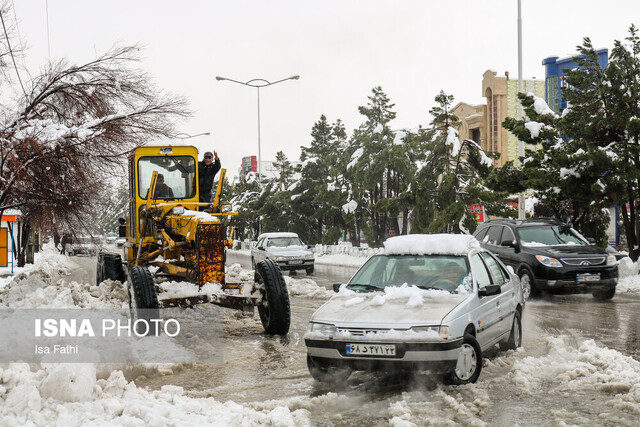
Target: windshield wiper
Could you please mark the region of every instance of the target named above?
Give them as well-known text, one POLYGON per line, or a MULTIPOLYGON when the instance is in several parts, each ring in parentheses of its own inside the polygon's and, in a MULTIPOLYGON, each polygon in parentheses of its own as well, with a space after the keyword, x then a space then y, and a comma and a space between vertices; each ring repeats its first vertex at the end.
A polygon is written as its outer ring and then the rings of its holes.
POLYGON ((413 285, 421 289, 430 290, 443 290, 442 288, 430 286, 424 285, 413 285))
POLYGON ((374 285, 366 284, 350 284, 346 286, 348 287, 347 288, 355 287, 353 288, 363 288, 364 290, 373 291, 379 290, 383 289, 379 287, 374 285))

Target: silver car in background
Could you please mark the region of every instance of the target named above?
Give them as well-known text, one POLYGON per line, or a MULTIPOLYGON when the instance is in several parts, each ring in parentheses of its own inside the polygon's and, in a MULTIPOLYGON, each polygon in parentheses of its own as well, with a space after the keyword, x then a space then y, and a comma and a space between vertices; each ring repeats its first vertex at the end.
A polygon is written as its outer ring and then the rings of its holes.
POLYGON ((264 233, 259 236, 256 245, 251 251, 252 268, 255 269, 256 264, 266 259, 270 259, 276 263, 282 271, 305 270, 307 274, 313 274, 314 270, 314 255, 309 246, 304 244, 300 239, 296 233, 288 232, 274 232, 270 233, 264 233))

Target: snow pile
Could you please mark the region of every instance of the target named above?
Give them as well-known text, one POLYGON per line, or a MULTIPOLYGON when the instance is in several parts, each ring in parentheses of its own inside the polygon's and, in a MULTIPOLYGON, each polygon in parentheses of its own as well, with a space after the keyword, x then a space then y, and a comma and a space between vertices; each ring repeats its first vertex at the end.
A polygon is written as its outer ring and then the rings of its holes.
POLYGON ((342 206, 342 210, 347 214, 349 214, 355 212, 355 211, 358 206, 357 202, 356 202, 353 200, 349 200, 347 203, 342 206))
POLYGON ((364 153, 364 149, 363 148, 359 148, 352 154, 350 163, 347 165, 347 169, 349 169, 356 165, 360 158, 364 153))
POLYGON ((538 137, 541 130, 544 126, 544 124, 542 123, 536 122, 530 121, 532 122, 526 122, 524 125, 526 129, 528 129, 530 133, 532 138, 536 138, 538 137))
POLYGON ((447 131, 446 145, 450 145, 452 150, 451 154, 453 157, 457 156, 460 150, 461 146, 460 141, 458 136, 458 132, 454 127, 449 127, 447 131))
POLYGON ((393 237, 384 242, 385 249, 385 253, 389 255, 465 255, 472 249, 480 249, 480 244, 474 237, 469 235, 443 234, 413 234, 393 237))
POLYGON ((405 138, 407 134, 406 132, 402 130, 397 130, 394 135, 394 139, 393 144, 396 145, 402 145, 404 142, 404 138, 405 138))
MULTIPOLYGON (((410 286, 406 283, 400 286, 388 286, 375 293, 368 293, 363 296, 348 288, 343 284, 336 295, 340 297, 351 297, 344 300, 343 305, 348 307, 356 305, 371 299, 371 306, 381 306, 390 301, 401 301, 406 300, 406 308, 413 308, 423 306, 425 299, 432 300, 437 300, 440 302, 444 302, 448 301, 455 304, 461 302, 461 296, 452 294, 448 291, 437 289, 421 289, 414 285, 410 286)), ((467 288, 461 285, 459 288, 463 296, 468 293, 467 288)))
POLYGON ((201 287, 198 287, 195 283, 185 282, 167 281, 159 284, 161 291, 159 294, 159 299, 163 300, 173 298, 202 297, 207 296, 210 300, 213 296, 222 294, 222 286, 217 283, 207 283, 201 287))
POLYGON ((618 267, 619 277, 624 278, 638 275, 639 271, 639 262, 633 262, 630 257, 625 257, 619 260, 618 267))
POLYGON ((36 259, 34 264, 26 266, 22 272, 7 279, 0 290, 0 304, 12 308, 28 309, 33 308, 80 308, 103 309, 118 309, 128 307, 128 299, 125 287, 120 282, 107 280, 97 286, 86 283, 68 282, 64 279, 72 271, 80 267, 68 257, 60 254, 51 243, 46 243, 36 259))
POLYGON ((616 294, 629 293, 640 293, 640 283, 639 266, 638 262, 633 262, 628 256, 620 260, 618 264, 619 281, 616 287, 616 294))
POLYGON ((640 362, 615 350, 599 346, 592 340, 586 340, 576 348, 568 344, 563 337, 556 337, 548 336, 547 341, 547 354, 541 357, 526 357, 515 362, 513 366, 514 383, 525 392, 535 395, 539 393, 544 389, 548 393, 549 384, 553 384, 562 392, 566 392, 591 390, 609 393, 613 396, 605 403, 615 409, 640 414, 640 362))
POLYGON ((111 425, 281 425, 286 426, 309 425, 308 412, 304 410, 291 411, 286 406, 277 406, 269 411, 261 411, 246 407, 231 401, 221 403, 212 398, 192 398, 184 395, 183 388, 176 386, 163 386, 159 391, 149 391, 136 387, 133 382, 127 382, 121 371, 115 371, 106 379, 97 380, 92 365, 72 364, 62 364, 47 366, 33 373, 27 364, 15 363, 0 371, 0 402, 0 413, 4 424, 15 425, 33 424, 38 425, 88 425, 102 422, 111 425))
POLYGON ((310 279, 294 279, 288 276, 284 276, 288 291, 290 296, 300 296, 315 299, 328 299, 336 294, 332 291, 320 286, 318 286, 316 282, 310 279))
POLYGON ((537 97, 533 92, 528 92, 527 95, 534 98, 534 109, 538 115, 551 115, 554 117, 558 117, 556 113, 552 110, 550 108, 543 98, 537 97))

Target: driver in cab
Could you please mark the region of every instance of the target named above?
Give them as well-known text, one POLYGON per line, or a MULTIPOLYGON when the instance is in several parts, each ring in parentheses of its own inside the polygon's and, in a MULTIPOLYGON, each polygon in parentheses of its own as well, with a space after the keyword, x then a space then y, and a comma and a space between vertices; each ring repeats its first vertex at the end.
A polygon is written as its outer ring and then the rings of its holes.
POLYGON ((174 194, 172 188, 164 182, 164 177, 161 173, 157 175, 157 180, 154 195, 154 199, 165 199, 174 198, 174 194))

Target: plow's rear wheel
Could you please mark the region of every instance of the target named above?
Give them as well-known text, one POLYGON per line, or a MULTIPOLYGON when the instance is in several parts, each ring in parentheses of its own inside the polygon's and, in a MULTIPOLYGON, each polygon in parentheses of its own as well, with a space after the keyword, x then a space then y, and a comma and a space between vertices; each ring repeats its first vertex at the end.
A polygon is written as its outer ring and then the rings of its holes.
POLYGON ((258 308, 260 318, 266 333, 272 335, 276 334, 280 335, 284 335, 288 333, 290 326, 290 303, 285 281, 279 268, 272 260, 266 260, 256 264, 255 273, 255 280, 263 289, 263 299, 262 303, 258 308))
POLYGON ((98 255, 98 259, 96 273, 96 285, 99 285, 103 281, 108 279, 124 283, 125 279, 125 276, 120 255, 106 252, 100 252, 98 255))
POLYGON ((128 283, 129 303, 132 317, 136 326, 136 330, 139 335, 155 335, 149 326, 150 320, 159 318, 159 305, 153 279, 147 267, 135 266, 129 270, 128 283), (146 321, 147 326, 136 322, 139 320, 146 321))

